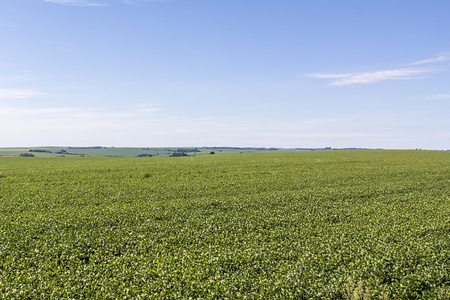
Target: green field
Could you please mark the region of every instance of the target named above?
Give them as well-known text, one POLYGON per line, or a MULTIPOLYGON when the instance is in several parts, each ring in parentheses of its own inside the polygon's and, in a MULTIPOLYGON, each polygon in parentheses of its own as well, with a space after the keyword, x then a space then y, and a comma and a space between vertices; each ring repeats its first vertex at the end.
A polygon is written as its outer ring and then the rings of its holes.
POLYGON ((362 151, 317 151, 252 153, 175 157, 162 157, 157 159, 127 158, 73 157, 0 158, 0 299, 401 299, 450 299, 450 153, 442 151, 408 151, 366 150, 362 151))
POLYGON ((89 157, 135 157, 141 155, 148 155, 154 157, 168 157, 178 152, 183 152, 190 156, 207 155, 213 152, 216 154, 253 153, 258 153, 280 151, 294 151, 297 149, 277 148, 250 148, 228 147, 145 147, 141 148, 133 147, 52 147, 7 148, 0 148, 0 157, 17 157, 24 154, 31 154, 35 157, 74 157, 78 156, 89 157))

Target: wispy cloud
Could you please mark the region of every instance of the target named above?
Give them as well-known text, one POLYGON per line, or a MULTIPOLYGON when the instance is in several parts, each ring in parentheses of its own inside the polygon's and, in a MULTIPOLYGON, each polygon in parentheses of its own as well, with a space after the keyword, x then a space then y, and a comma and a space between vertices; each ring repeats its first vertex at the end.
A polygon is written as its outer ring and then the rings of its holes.
POLYGON ((155 113, 163 110, 154 105, 140 105, 119 110, 112 110, 105 107, 88 108, 70 107, 48 107, 44 108, 28 107, 0 106, 0 116, 15 116, 17 117, 40 116, 47 120, 49 114, 53 117, 49 119, 78 119, 96 121, 108 121, 112 124, 119 122, 127 123, 134 119, 134 122, 146 121, 151 116, 155 116, 155 113))
POLYGON ((343 86, 357 84, 372 83, 386 80, 399 79, 412 79, 416 78, 415 75, 436 71, 436 69, 422 68, 400 68, 402 69, 384 70, 372 72, 349 74, 312 74, 308 75, 309 77, 327 79, 338 79, 332 81, 329 85, 336 86, 343 86))
POLYGON ((124 4, 133 5, 135 5, 141 3, 159 2, 166 2, 170 0, 122 0, 124 4))
POLYGON ((34 115, 46 118, 50 115, 57 116, 63 114, 69 113, 76 110, 69 108, 37 108, 15 107, 0 107, 0 116, 5 117, 29 117, 34 115))
POLYGON ((428 100, 443 100, 450 99, 450 94, 435 94, 437 95, 433 95, 426 98, 428 100))
POLYGON ((310 74, 308 75, 309 77, 325 79, 331 79, 344 78, 352 76, 354 74, 324 74, 319 73, 315 74, 310 74))
POLYGON ((35 89, 0 89, 0 99, 27 99, 45 95, 47 95, 47 94, 35 89))
POLYGON ((264 133, 258 134, 259 136, 272 137, 297 138, 295 139, 302 138, 351 138, 372 137, 378 137, 382 135, 376 133, 358 132, 311 132, 297 133, 275 132, 270 133, 264 133))
MULTIPOLYGON (((442 68, 409 67, 407 68, 400 68, 388 70, 381 70, 372 72, 335 74, 323 73, 316 73, 306 75, 309 77, 323 79, 333 79, 330 84, 333 86, 343 86, 357 84, 375 83, 380 81, 400 79, 412 79, 423 78, 416 75, 443 70, 442 68)), ((415 62, 408 64, 408 66, 441 62, 450 60, 450 52, 443 52, 436 55, 436 57, 415 62)))
POLYGON ((0 77, 0 82, 5 82, 18 81, 27 79, 29 77, 23 76, 4 76, 0 77))
POLYGON ((80 0, 44 0, 47 2, 59 4, 63 5, 78 6, 105 6, 108 4, 104 3, 99 3, 90 1, 80 0))
POLYGON ((6 23, 6 26, 12 28, 21 28, 21 26, 11 23, 6 23))
POLYGON ((426 64, 430 63, 434 63, 439 62, 446 61, 450 60, 450 51, 446 52, 439 53, 433 58, 422 60, 415 62, 411 63, 410 65, 426 64))

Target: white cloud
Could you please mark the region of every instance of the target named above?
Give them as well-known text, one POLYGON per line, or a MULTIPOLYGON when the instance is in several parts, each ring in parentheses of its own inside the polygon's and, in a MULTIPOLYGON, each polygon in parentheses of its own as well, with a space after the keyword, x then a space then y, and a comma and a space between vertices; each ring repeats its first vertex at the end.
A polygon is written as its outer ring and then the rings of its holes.
POLYGON ((383 70, 379 71, 362 73, 350 74, 312 74, 307 76, 316 78, 333 79, 338 79, 333 81, 332 81, 330 85, 335 86, 341 86, 357 84, 372 83, 386 80, 399 79, 413 79, 415 75, 421 74, 429 72, 436 71, 436 69, 416 68, 401 68, 403 69, 383 70))
POLYGON ((436 100, 446 99, 450 99, 450 94, 436 94, 438 95, 433 95, 426 98, 428 100, 433 100, 438 99, 436 100))
POLYGON ((146 104, 144 105, 137 105, 134 109, 135 112, 138 113, 149 113, 159 111, 163 110, 162 109, 154 105, 150 105, 146 104))
POLYGON ((46 0, 44 1, 48 2, 65 5, 76 6, 104 6, 108 4, 104 3, 99 3, 82 0, 46 0))
POLYGON ((5 117, 29 117, 34 115, 46 118, 48 117, 43 115, 55 114, 53 115, 59 115, 63 113, 69 113, 73 111, 73 109, 67 108, 40 108, 8 107, 0 107, 0 116, 5 117))
POLYGON ((6 23, 6 26, 13 28, 21 28, 21 26, 11 23, 6 23))
POLYGON ((319 74, 311 74, 307 75, 310 77, 317 78, 329 79, 340 78, 345 78, 353 75, 351 74, 323 74, 317 73, 319 74))
POLYGON ((3 76, 5 77, 0 77, 0 82, 7 82, 18 81, 27 79, 27 77, 25 76, 3 76))
POLYGON ((262 133, 258 136, 268 137, 289 138, 297 138, 295 139, 302 138, 346 138, 377 137, 381 136, 381 134, 362 132, 311 132, 295 133, 287 132, 289 133, 283 132, 274 132, 270 133, 262 133))
POLYGON ((155 2, 165 2, 169 0, 122 0, 123 2, 124 3, 128 5, 133 5, 144 2, 144 3, 155 2))
POLYGON ((437 54, 436 57, 419 61, 411 63, 410 65, 424 64, 433 63, 450 60, 450 52, 444 52, 437 54))
POLYGON ((0 89, 0 99, 27 99, 45 95, 47 94, 34 89, 0 89))
MULTIPOLYGON (((386 80, 401 79, 417 79, 416 75, 441 70, 443 69, 416 67, 411 67, 407 68, 401 68, 389 70, 383 70, 371 72, 348 74, 335 74, 319 73, 309 74, 306 76, 322 79, 335 79, 329 84, 333 86, 341 86, 357 84, 372 83, 386 80)), ((415 65, 441 62, 450 60, 450 51, 448 52, 443 52, 436 55, 436 57, 415 62, 408 64, 409 65, 415 65)))
POLYGON ((48 129, 59 124, 58 127, 65 126, 68 128, 96 128, 95 124, 103 128, 120 128, 127 127, 142 123, 155 121, 155 112, 161 111, 155 107, 147 106, 143 106, 124 108, 119 111, 105 108, 86 108, 64 107, 50 107, 44 108, 28 107, 0 106, 0 115, 3 121, 8 118, 12 120, 32 120, 37 124, 52 124, 49 126, 43 126, 48 129))

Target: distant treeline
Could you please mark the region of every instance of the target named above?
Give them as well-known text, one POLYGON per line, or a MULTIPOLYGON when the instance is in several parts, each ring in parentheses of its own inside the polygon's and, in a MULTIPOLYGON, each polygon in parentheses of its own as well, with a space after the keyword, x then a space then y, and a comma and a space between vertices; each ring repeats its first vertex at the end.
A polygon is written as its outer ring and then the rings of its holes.
POLYGON ((23 157, 35 157, 35 155, 31 153, 22 153, 18 156, 23 157))
POLYGON ((367 150, 367 148, 338 148, 326 147, 324 148, 294 148, 297 150, 306 151, 310 151, 327 150, 367 150))
POLYGON ((188 156, 188 154, 183 152, 175 152, 171 154, 170 157, 179 157, 188 156))
POLYGON ((68 155, 76 155, 85 156, 85 154, 83 153, 79 154, 81 153, 72 153, 65 151, 67 150, 61 149, 60 151, 56 152, 57 154, 68 155))
POLYGON ((52 153, 54 152, 46 150, 38 149, 30 149, 29 152, 33 152, 46 153, 52 153))
POLYGON ((180 148, 175 150, 171 149, 166 149, 166 151, 170 152, 183 153, 198 152, 202 152, 196 148, 188 149, 190 148, 182 149, 184 148, 180 148))
POLYGON ((80 150, 87 149, 107 149, 107 147, 97 146, 92 146, 90 147, 68 147, 68 149, 82 149, 80 150))
POLYGON ((216 149, 233 150, 254 150, 271 151, 275 151, 280 149, 278 148, 274 148, 256 147, 206 147, 206 149, 216 149))

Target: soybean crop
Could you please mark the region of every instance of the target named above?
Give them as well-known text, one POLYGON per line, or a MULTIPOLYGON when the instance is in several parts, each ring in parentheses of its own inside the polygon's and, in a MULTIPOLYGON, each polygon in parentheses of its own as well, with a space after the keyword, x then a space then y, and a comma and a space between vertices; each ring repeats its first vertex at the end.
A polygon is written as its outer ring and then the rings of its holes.
POLYGON ((83 157, 27 158, 0 158, 0 299, 426 299, 450 299, 450 152, 438 151, 360 150, 354 151, 324 151, 217 155, 164 158, 98 158, 83 157))

